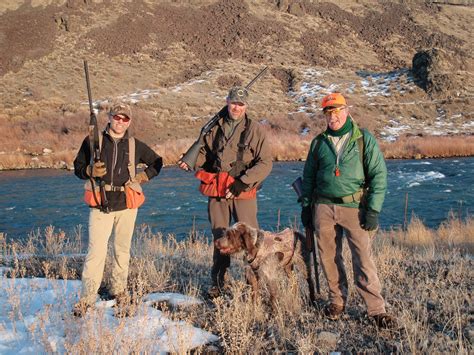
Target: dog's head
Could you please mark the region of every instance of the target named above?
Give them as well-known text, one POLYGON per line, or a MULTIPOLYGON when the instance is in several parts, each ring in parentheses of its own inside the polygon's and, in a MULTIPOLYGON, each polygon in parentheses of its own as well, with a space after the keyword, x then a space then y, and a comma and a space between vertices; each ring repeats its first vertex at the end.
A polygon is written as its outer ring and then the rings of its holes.
POLYGON ((258 231, 254 228, 253 228, 242 222, 238 222, 229 228, 226 229, 223 236, 215 241, 214 243, 217 249, 223 254, 231 255, 239 252, 245 250, 250 254, 254 254, 255 245, 258 233, 258 231))

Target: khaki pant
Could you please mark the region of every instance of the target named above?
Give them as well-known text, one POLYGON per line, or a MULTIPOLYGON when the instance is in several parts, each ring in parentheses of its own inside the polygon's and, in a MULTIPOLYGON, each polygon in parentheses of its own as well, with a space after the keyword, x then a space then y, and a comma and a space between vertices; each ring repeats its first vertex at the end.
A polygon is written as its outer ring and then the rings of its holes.
POLYGON ((113 248, 114 255, 112 264, 111 287, 109 291, 112 295, 116 295, 122 292, 126 289, 127 283, 131 243, 133 233, 137 214, 137 209, 128 209, 108 213, 104 213, 97 209, 91 209, 89 220, 89 234, 88 253, 84 265, 82 275, 82 293, 81 298, 89 303, 94 303, 103 277, 109 238, 114 231, 113 248))
MULTIPOLYGON (((223 236, 225 229, 229 227, 233 218, 235 222, 244 222, 254 228, 258 228, 257 213, 257 203, 256 199, 239 199, 209 198, 208 205, 208 214, 211 225, 214 240, 223 236)), ((227 255, 222 255, 216 247, 214 247, 213 256, 213 264, 211 272, 211 279, 214 286, 222 286, 224 282, 224 277, 227 269, 230 265, 230 257, 227 255)))
POLYGON ((357 290, 366 303, 368 315, 371 316, 385 312, 384 300, 381 294, 381 285, 378 278, 376 268, 372 258, 371 249, 371 238, 368 232, 360 228, 359 209, 335 205, 317 204, 314 207, 315 233, 316 231, 320 259, 329 287, 329 301, 337 305, 345 306, 348 294, 348 284, 342 254, 343 229, 345 230, 347 239, 351 252, 355 285, 357 290))

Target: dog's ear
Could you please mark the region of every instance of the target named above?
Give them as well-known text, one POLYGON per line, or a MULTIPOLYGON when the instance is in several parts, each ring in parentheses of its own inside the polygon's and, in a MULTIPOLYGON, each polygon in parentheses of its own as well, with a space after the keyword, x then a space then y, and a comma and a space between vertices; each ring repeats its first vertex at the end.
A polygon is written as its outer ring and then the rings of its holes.
POLYGON ((254 243, 254 239, 249 229, 244 225, 240 225, 239 231, 241 231, 241 237, 244 243, 246 249, 249 255, 255 256, 257 252, 257 249, 254 243))

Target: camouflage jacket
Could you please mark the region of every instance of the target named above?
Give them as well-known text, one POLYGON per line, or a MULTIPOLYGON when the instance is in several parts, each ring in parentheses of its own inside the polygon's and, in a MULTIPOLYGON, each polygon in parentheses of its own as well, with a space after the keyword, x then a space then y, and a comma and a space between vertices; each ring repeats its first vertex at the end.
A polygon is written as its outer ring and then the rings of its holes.
POLYGON ((204 145, 200 152, 196 163, 196 167, 201 168, 208 172, 216 172, 223 171, 230 172, 237 158, 238 146, 242 132, 246 125, 246 119, 249 122, 243 152, 243 159, 244 166, 240 173, 236 175, 240 180, 251 188, 260 184, 270 174, 272 167, 272 159, 270 146, 265 132, 259 124, 247 117, 238 123, 230 137, 225 138, 223 123, 228 110, 222 110, 224 114, 213 129, 204 137, 204 145))

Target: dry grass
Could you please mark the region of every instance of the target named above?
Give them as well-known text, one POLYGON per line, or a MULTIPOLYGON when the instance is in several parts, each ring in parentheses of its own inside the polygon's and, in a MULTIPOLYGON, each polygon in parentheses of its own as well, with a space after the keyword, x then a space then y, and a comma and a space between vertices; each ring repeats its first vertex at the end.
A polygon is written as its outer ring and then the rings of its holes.
POLYGON ((461 156, 474 156, 474 136, 454 136, 450 137, 444 136, 430 136, 426 137, 403 137, 392 143, 384 142, 380 144, 386 158, 390 159, 409 158, 414 158, 418 159, 423 158, 441 158, 461 156))
MULTIPOLYGON (((71 168, 75 156, 86 134, 89 118, 86 105, 70 104, 56 98, 51 98, 40 104, 33 102, 24 105, 15 117, 10 115, 8 109, 0 115, 0 129, 4 137, 0 144, 0 170, 39 168, 71 168), (47 154, 42 153, 45 148, 53 151, 47 154)), ((158 108, 144 104, 134 106, 134 119, 131 128, 132 133, 155 149, 164 159, 166 165, 175 164, 179 158, 191 145, 198 134, 200 128, 207 120, 202 107, 198 106, 195 112, 205 115, 196 120, 189 118, 185 112, 174 112, 178 104, 166 108, 162 105, 158 108), (180 119, 174 119, 172 115, 178 115, 180 119)), ((279 161, 305 160, 310 141, 325 128, 325 120, 320 117, 320 113, 298 113, 288 114, 278 111, 271 114, 262 123, 268 134, 274 160, 279 161), (301 132, 308 132, 304 137, 301 132)), ((380 141, 381 148, 386 158, 437 158, 474 155, 474 136, 404 136, 391 143, 380 141)), ((361 113, 356 112, 355 117, 361 117, 357 123, 373 132, 375 121, 367 118, 361 113)), ((98 117, 100 127, 105 127, 107 120, 104 107, 98 117)), ((206 107, 212 112, 212 106, 206 107)))
POLYGON ((179 139, 171 141, 167 141, 158 144, 154 146, 154 150, 161 156, 163 157, 164 164, 167 165, 175 164, 179 159, 191 146, 195 142, 191 139, 182 138, 184 139, 179 139))
POLYGON ((414 216, 407 227, 407 231, 397 230, 386 232, 389 238, 400 245, 406 245, 412 247, 419 247, 426 249, 456 248, 461 252, 466 252, 470 254, 474 254, 474 219, 470 218, 463 220, 459 218, 452 212, 447 221, 444 222, 435 230, 427 228, 418 217, 414 216))
MULTIPOLYGON (((293 296, 297 289, 304 289, 304 283, 295 276, 286 287, 286 297, 281 298, 279 310, 272 313, 268 303, 262 301, 254 305, 249 300, 249 288, 243 279, 242 260, 233 260, 226 295, 213 301, 207 300, 203 305, 182 309, 164 309, 165 315, 203 328, 219 336, 220 342, 214 345, 220 351, 229 353, 284 352, 326 352, 333 351, 430 353, 434 352, 467 353, 473 351, 472 326, 469 319, 474 263, 472 257, 474 250, 474 219, 461 220, 452 216, 436 230, 427 229, 418 218, 413 218, 406 232, 400 230, 380 231, 374 242, 374 256, 384 288, 383 292, 390 311, 398 317, 401 327, 399 331, 379 331, 366 316, 364 304, 351 285, 351 295, 346 314, 339 322, 327 321, 320 312, 321 301, 314 307, 308 307, 307 292, 301 290, 302 298, 293 296)), ((134 239, 129 281, 130 290, 139 295, 160 291, 174 291, 203 298, 209 283, 212 250, 205 237, 200 235, 194 240, 177 241, 172 235, 165 238, 160 234, 154 234, 145 226, 139 226, 134 239)), ((0 238, 1 263, 12 267, 8 277, 38 276, 52 278, 77 279, 80 272, 85 246, 82 242, 83 233, 80 226, 71 237, 51 227, 33 234, 25 242, 7 242, 4 237, 0 238)), ((150 349, 150 339, 129 337, 122 332, 111 333, 101 320, 104 316, 98 311, 83 327, 96 332, 94 336, 85 331, 78 337, 66 331, 67 349, 71 352, 110 351, 119 348, 127 352, 143 352, 150 349)), ((9 302, 17 317, 21 312, 17 297, 12 289, 9 302)), ((349 250, 345 245, 344 253, 348 271, 351 267, 349 250)), ((103 287, 108 283, 110 260, 108 258, 103 287)), ((321 274, 323 293, 327 286, 321 274)), ((211 348, 201 348, 197 352, 205 352, 211 348)), ((48 334, 39 334, 37 341, 48 334)))
MULTIPOLYGON (((0 170, 40 168, 71 168, 74 158, 85 135, 86 116, 78 113, 81 126, 64 125, 60 132, 42 131, 32 132, 32 128, 25 124, 21 128, 14 126, 0 126, 6 133, 1 145, 5 150, 0 152, 0 170), (52 149, 51 153, 43 154, 43 148, 52 149), (35 138, 32 146, 31 138, 33 134, 35 138)), ((386 159, 402 159, 441 158, 463 156, 474 156, 474 136, 453 136, 451 137, 403 137, 393 143, 379 142, 386 159)), ((306 117, 296 121, 289 119, 276 117, 266 128, 272 152, 273 160, 278 161, 293 161, 306 159, 310 142, 322 129, 318 121, 314 119, 306 117), (301 136, 300 131, 309 127, 310 133, 305 136, 301 136)), ((179 158, 194 142, 194 138, 184 138, 157 140, 152 130, 144 130, 138 138, 149 144, 164 160, 165 165, 176 164, 179 158)), ((145 122, 136 124, 135 130, 138 131, 145 124, 155 125, 153 118, 145 115, 145 122)))

